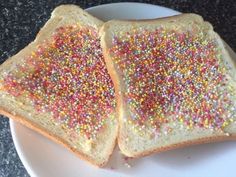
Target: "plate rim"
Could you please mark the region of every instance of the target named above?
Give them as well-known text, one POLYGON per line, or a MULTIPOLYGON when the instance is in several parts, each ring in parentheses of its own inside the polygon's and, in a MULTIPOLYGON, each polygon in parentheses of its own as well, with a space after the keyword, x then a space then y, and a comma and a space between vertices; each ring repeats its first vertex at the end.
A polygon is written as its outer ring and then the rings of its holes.
POLYGON ((137 5, 151 7, 156 7, 164 9, 170 11, 177 13, 183 13, 181 12, 176 10, 163 6, 155 4, 144 3, 140 2, 117 2, 113 3, 108 3, 94 6, 84 9, 85 11, 89 11, 95 8, 102 8, 110 6, 110 5, 115 6, 124 4, 125 6, 125 4, 128 5, 137 5))

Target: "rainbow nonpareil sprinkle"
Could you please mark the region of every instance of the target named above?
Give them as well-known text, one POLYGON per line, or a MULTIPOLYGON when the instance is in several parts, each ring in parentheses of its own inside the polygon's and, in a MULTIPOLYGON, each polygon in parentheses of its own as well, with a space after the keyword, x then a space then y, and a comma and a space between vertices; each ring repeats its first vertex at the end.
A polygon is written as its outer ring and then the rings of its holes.
POLYGON ((9 93, 17 97, 23 95, 25 95, 32 100, 35 108, 41 112, 50 112, 56 121, 64 125, 69 129, 73 129, 89 138, 95 138, 100 129, 102 129, 107 118, 109 118, 114 111, 115 107, 114 91, 113 84, 105 66, 99 39, 96 30, 91 27, 87 28, 81 28, 77 26, 62 27, 57 29, 51 40, 46 41, 42 45, 38 46, 36 51, 33 51, 31 55, 25 58, 25 62, 19 65, 16 71, 7 75, 4 81, 4 87, 9 93))
MULTIPOLYGON (((180 123, 188 129, 195 127, 214 129, 222 129, 234 121, 236 114, 236 108, 231 99, 236 96, 231 90, 229 83, 227 86, 226 68, 223 66, 221 52, 217 46, 217 41, 206 37, 204 33, 195 33, 190 31, 180 32, 173 30, 169 30, 161 28, 151 31, 134 29, 130 32, 121 32, 113 35, 113 44, 109 51, 116 65, 119 74, 121 75, 123 87, 126 88, 123 94, 124 100, 129 108, 131 113, 127 119, 130 124, 138 126, 141 131, 148 125, 160 132, 161 126, 171 121, 180 123)), ((166 131, 170 132, 172 129, 167 127, 166 131)))

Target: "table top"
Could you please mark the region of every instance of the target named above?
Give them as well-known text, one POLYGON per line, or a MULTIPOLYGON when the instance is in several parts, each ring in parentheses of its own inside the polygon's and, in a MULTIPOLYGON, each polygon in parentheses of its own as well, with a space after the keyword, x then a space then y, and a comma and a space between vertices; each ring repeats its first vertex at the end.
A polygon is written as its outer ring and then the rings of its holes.
MULTIPOLYGON (((23 48, 34 39, 39 30, 50 17, 50 14, 55 7, 61 4, 69 4, 71 3, 76 4, 83 8, 86 8, 102 4, 117 2, 125 2, 123 1, 116 1, 108 0, 92 1, 92 0, 76 2, 76 0, 64 0, 49 2, 42 0, 35 1, 31 0, 11 0, 7 1, 1 1, 0 10, 0 64, 4 62, 6 59, 15 54, 23 48)), ((190 1, 186 0, 140 0, 135 2, 141 2, 155 4, 174 9, 181 12, 191 12, 199 14, 213 25, 216 32, 231 46, 234 51, 236 51, 236 1, 232 0, 217 0, 213 1, 207 0, 190 1)), ((0 177, 8 177, 12 176, 17 177, 28 177, 28 174, 21 162, 16 152, 12 139, 10 131, 8 117, 0 116, 0 177)))

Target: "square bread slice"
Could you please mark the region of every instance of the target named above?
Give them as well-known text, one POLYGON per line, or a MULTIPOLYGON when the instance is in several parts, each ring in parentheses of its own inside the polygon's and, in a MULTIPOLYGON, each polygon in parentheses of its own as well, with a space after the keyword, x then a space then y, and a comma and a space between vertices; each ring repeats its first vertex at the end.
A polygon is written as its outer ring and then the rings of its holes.
POLYGON ((118 144, 124 155, 131 157, 138 157, 150 154, 154 152, 158 152, 194 144, 205 143, 215 141, 236 139, 236 69, 235 63, 226 50, 222 40, 213 30, 212 26, 198 15, 194 14, 183 14, 181 15, 151 20, 127 21, 112 20, 104 24, 100 31, 101 41, 103 52, 108 69, 115 86, 117 103, 119 112, 119 126, 118 144))
POLYGON ((53 11, 51 17, 38 34, 35 40, 14 56, 10 58, 0 66, 0 113, 21 123, 32 129, 61 144, 77 154, 82 158, 97 166, 104 166, 107 162, 114 148, 118 131, 118 127, 115 110, 116 104, 115 100, 113 83, 107 71, 102 53, 98 32, 103 22, 87 13, 77 6, 73 5, 61 5, 53 11))

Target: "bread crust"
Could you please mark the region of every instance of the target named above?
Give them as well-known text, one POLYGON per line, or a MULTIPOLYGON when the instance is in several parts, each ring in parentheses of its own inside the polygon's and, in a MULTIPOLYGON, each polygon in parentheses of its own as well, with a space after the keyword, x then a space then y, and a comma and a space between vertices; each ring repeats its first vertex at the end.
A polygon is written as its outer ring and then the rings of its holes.
MULTIPOLYGON (((27 120, 23 117, 19 115, 13 115, 2 107, 0 107, 0 114, 12 119, 12 120, 16 121, 37 132, 48 138, 53 141, 63 146, 67 149, 74 153, 80 158, 89 162, 95 166, 98 167, 104 167, 107 163, 109 159, 108 159, 102 163, 97 163, 86 154, 82 152, 78 151, 74 148, 70 146, 67 142, 58 136, 54 134, 53 134, 49 131, 48 131, 43 127, 38 125, 31 121, 27 120)), ((111 149, 110 148, 109 157, 110 157, 112 153, 116 143, 116 141, 114 141, 114 142, 111 149)))
MULTIPOLYGON (((147 156, 152 154, 159 153, 171 150, 173 150, 185 147, 194 146, 192 145, 206 144, 219 142, 226 141, 235 141, 236 139, 236 134, 232 134, 228 136, 224 135, 220 136, 215 136, 203 138, 201 138, 194 140, 188 140, 188 141, 175 144, 174 144, 167 146, 158 148, 145 151, 141 152, 142 153, 132 154, 132 155, 122 152, 125 155, 129 157, 138 158, 147 156)), ((118 142, 123 142, 122 138, 119 135, 118 138, 118 142)), ((120 147, 120 144, 117 145, 120 147)))

